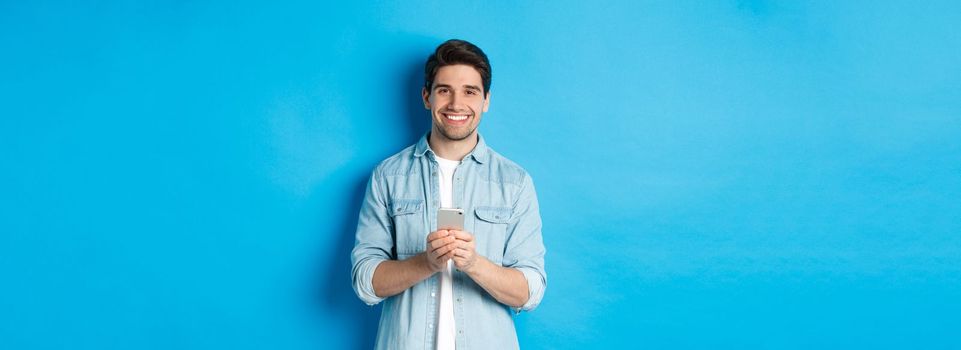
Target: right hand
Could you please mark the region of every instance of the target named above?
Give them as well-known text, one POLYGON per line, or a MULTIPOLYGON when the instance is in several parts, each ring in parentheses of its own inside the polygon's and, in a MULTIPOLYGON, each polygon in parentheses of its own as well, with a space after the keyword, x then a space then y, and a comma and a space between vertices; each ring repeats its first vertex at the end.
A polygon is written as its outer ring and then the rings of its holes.
POLYGON ((426 252, 426 260, 431 271, 436 272, 446 268, 448 262, 454 255, 454 250, 456 247, 454 234, 447 230, 442 229, 432 232, 427 237, 426 252))

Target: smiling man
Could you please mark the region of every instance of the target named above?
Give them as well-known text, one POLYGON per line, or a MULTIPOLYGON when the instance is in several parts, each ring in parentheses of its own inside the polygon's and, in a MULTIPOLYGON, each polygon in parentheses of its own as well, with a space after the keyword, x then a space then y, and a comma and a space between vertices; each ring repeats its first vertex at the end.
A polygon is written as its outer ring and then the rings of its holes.
POLYGON ((511 313, 533 310, 540 302, 546 288, 541 222, 536 195, 531 177, 521 167, 489 148, 477 129, 490 104, 491 68, 487 57, 476 45, 460 40, 449 40, 439 46, 426 62, 423 102, 432 120, 431 130, 415 144, 381 162, 372 173, 359 216, 355 246, 352 252, 352 285, 359 298, 369 305, 384 302, 376 343, 377 349, 507 349, 519 347, 511 313), (463 210, 463 229, 438 228, 438 211, 443 207, 463 210))

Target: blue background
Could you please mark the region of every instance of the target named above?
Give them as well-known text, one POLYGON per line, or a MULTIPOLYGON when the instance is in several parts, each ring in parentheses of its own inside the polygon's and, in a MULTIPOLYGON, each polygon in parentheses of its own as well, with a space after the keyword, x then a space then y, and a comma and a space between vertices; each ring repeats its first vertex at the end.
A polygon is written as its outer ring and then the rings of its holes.
POLYGON ((0 9, 0 347, 6 349, 348 349, 372 347, 379 310, 362 304, 349 287, 349 256, 362 190, 375 163, 414 142, 427 128, 428 118, 419 101, 423 60, 443 40, 455 37, 473 41, 489 53, 493 67, 492 103, 480 128, 493 148, 524 166, 534 177, 541 203, 550 283, 541 307, 516 319, 524 348, 798 348, 961 348, 961 2, 852 2, 736 1, 515 4, 440 2, 333 5, 307 1, 270 6, 243 2, 98 2, 86 5, 32 1, 3 1, 0 9))

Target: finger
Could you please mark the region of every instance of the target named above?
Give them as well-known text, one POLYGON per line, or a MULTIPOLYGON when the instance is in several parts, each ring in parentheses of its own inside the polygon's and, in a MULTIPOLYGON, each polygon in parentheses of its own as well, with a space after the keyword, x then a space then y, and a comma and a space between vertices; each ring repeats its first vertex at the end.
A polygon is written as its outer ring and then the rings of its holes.
POLYGON ((473 235, 465 231, 455 230, 451 230, 450 232, 459 240, 467 242, 470 242, 474 240, 474 239, 473 235))
POLYGON ((436 239, 430 242, 430 247, 433 252, 439 248, 455 243, 454 242, 457 240, 453 237, 441 237, 443 238, 436 239))
POLYGON ((433 253, 438 256, 441 256, 449 252, 454 250, 457 246, 454 244, 447 244, 434 249, 433 253))
POLYGON ((461 267, 470 262, 472 259, 471 257, 461 256, 454 255, 451 259, 458 267, 461 267))
POLYGON ((453 250, 454 254, 455 257, 466 258, 470 258, 473 254, 474 253, 470 250, 462 248, 457 248, 453 250))
POLYGON ((429 241, 428 242, 429 247, 430 245, 431 250, 435 250, 440 247, 446 245, 449 239, 441 237, 443 238, 439 238, 429 241))
POLYGON ((462 241, 458 240, 457 242, 459 243, 458 248, 459 248, 473 252, 475 251, 475 245, 473 241, 462 241))
POLYGON ((439 238, 448 236, 449 234, 449 230, 437 230, 437 231, 430 233, 427 237, 427 241, 429 242, 439 238))
POLYGON ((470 241, 456 240, 456 244, 457 248, 460 248, 469 250, 473 251, 475 249, 475 245, 473 241, 470 241))
POLYGON ((453 257, 453 250, 450 251, 443 254, 438 254, 434 259, 435 265, 439 265, 446 264, 447 261, 452 259, 453 257))
POLYGON ((434 262, 435 264, 439 264, 444 263, 448 260, 450 259, 451 252, 445 252, 443 253, 431 254, 430 257, 434 262))

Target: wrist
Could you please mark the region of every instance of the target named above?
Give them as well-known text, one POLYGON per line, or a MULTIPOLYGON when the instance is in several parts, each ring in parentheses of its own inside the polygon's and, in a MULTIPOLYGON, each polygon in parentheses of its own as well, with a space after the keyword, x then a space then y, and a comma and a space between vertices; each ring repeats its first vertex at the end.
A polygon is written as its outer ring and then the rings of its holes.
POLYGON ((481 273, 485 270, 490 266, 491 262, 484 257, 480 255, 475 255, 475 261, 469 266, 460 270, 472 278, 481 273))
POLYGON ((413 256, 410 261, 414 268, 414 271, 419 271, 421 275, 428 275, 432 274, 432 268, 428 261, 427 253, 423 251, 423 253, 413 256))

